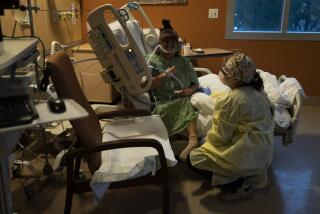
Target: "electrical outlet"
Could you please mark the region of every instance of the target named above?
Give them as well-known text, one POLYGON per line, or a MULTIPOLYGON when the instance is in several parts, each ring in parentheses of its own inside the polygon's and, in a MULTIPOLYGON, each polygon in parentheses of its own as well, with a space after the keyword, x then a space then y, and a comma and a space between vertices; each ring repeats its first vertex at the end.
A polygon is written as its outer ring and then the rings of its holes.
POLYGON ((211 19, 217 19, 218 17, 218 9, 216 8, 212 9, 209 9, 208 18, 211 19))

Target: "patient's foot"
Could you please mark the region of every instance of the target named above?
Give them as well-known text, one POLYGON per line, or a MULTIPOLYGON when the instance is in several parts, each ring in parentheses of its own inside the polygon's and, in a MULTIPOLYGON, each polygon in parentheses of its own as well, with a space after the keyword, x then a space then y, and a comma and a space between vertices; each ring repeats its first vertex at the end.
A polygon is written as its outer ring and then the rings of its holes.
POLYGON ((185 161, 186 161, 187 157, 192 150, 196 148, 197 148, 198 144, 198 140, 196 136, 193 136, 189 137, 189 142, 188 144, 180 154, 179 156, 180 160, 185 161))

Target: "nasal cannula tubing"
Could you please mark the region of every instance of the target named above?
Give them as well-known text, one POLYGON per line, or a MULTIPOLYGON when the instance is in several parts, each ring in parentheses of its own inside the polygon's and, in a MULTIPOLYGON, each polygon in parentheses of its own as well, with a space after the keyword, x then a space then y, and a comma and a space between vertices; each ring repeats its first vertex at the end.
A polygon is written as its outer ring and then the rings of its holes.
MULTIPOLYGON (((165 49, 159 44, 158 44, 150 55, 147 61, 147 65, 152 69, 153 67, 149 65, 150 61, 152 57, 159 48, 164 52, 167 53, 171 53, 165 49)), ((153 96, 155 100, 155 102, 148 102, 148 103, 142 100, 140 100, 134 96, 133 96, 128 93, 129 96, 133 99, 141 103, 149 105, 153 105, 157 106, 158 105, 158 101, 157 101, 155 96, 153 96)), ((174 75, 174 74, 167 72, 167 75, 172 78, 180 85, 181 89, 185 88, 184 85, 179 78, 174 75)), ((171 99, 171 95, 169 101, 169 103, 171 99)), ((160 72, 163 73, 165 72, 160 72)))
MULTIPOLYGON (((152 57, 159 48, 164 52, 166 53, 170 53, 159 44, 158 44, 153 51, 149 57, 147 61, 147 64, 148 66, 152 57)), ((181 89, 185 87, 184 86, 180 79, 173 74, 168 72, 167 71, 167 75, 172 78, 176 80, 179 85, 180 85, 181 89)))

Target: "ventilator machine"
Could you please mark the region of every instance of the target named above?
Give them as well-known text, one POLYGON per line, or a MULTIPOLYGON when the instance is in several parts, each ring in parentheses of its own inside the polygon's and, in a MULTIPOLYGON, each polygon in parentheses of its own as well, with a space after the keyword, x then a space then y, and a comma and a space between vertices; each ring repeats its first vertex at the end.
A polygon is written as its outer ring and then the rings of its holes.
POLYGON ((127 27, 125 23, 121 18, 117 10, 110 5, 104 5, 97 8, 88 15, 88 23, 90 27, 89 36, 89 42, 94 50, 100 62, 105 70, 103 72, 103 77, 107 82, 111 82, 122 95, 126 93, 126 92, 132 95, 137 95, 145 93, 150 89, 152 81, 151 73, 142 54, 127 27), (110 28, 109 24, 106 22, 105 13, 107 11, 111 12, 120 24, 125 32, 127 40, 126 44, 120 43, 110 28))

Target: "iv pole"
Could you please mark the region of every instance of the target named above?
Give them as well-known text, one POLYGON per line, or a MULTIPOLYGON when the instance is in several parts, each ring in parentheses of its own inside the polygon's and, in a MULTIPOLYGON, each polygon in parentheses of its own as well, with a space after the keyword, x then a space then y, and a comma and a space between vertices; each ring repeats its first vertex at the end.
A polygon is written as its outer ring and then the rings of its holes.
MULTIPOLYGON (((32 10, 38 11, 36 10, 39 8, 35 7, 32 7, 31 0, 27 0, 27 9, 29 18, 30 26, 30 30, 31 36, 35 36, 35 34, 33 22, 32 10)), ((43 173, 44 175, 48 175, 52 174, 53 170, 52 166, 49 164, 48 159, 48 152, 46 152, 45 155, 45 164, 43 168, 43 173)), ((36 75, 37 89, 40 89, 40 80, 38 64, 37 60, 36 58, 34 62, 35 64, 35 71, 36 75)), ((40 127, 42 138, 43 143, 47 143, 46 136, 45 125, 43 124, 44 125, 40 125, 40 127)), ((43 54, 45 54, 45 50, 43 50, 43 54)), ((38 95, 40 95, 39 93, 38 95)))

